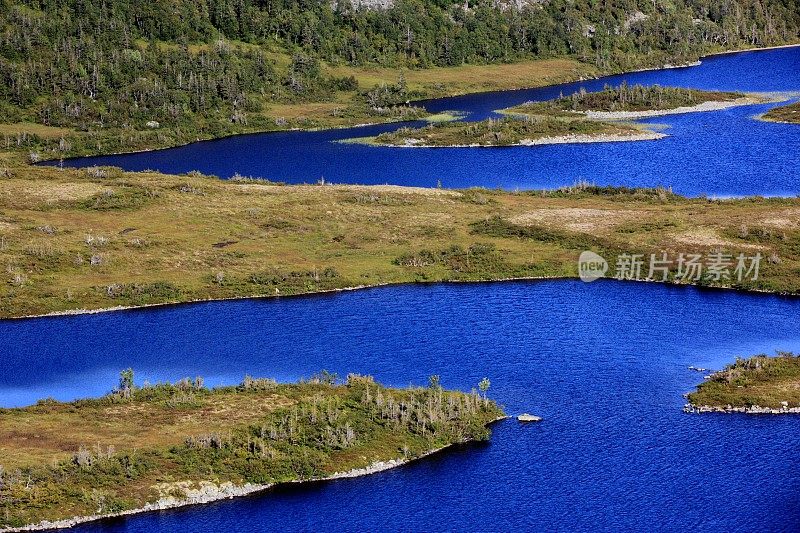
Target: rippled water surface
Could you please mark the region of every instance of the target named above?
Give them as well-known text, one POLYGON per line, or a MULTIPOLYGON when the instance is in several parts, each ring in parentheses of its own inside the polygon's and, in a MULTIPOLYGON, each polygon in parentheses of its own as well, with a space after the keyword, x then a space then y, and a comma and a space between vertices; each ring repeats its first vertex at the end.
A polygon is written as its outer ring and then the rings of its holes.
MULTIPOLYGON (((0 322, 0 406, 26 405, 48 395, 64 400, 107 392, 121 368, 135 367, 138 380, 161 381, 202 374, 210 385, 238 383, 246 373, 293 381, 320 369, 371 374, 386 385, 424 384, 430 374, 441 374, 444 386, 469 390, 485 375, 492 380, 491 394, 513 414, 525 411, 543 415, 544 423, 524 426, 511 419, 495 425, 491 443, 467 445, 386 473, 357 479, 280 488, 247 498, 82 526, 81 531, 415 530, 666 531, 800 531, 800 417, 699 416, 682 414, 683 395, 703 379, 689 365, 718 369, 737 355, 800 349, 800 300, 665 286, 599 282, 554 281, 403 286, 311 297, 219 302, 80 316, 0 322)), ((227 178, 236 173, 292 182, 392 183, 421 186, 531 188, 556 187, 584 179, 600 184, 647 186, 666 185, 688 195, 797 195, 800 175, 796 162, 800 127, 755 121, 770 104, 716 112, 665 117, 647 121, 668 127, 669 138, 653 142, 484 149, 394 149, 341 144, 332 141, 395 129, 397 124, 318 132, 291 132, 240 136, 156 152, 70 160, 67 165, 111 164, 132 170, 201 171, 227 178)), ((747 91, 800 91, 800 48, 708 57, 700 67, 638 73, 549 88, 475 95, 425 102, 429 111, 461 110, 477 121, 504 107, 622 82, 747 91)))
MULTIPOLYGON (((646 122, 666 126, 670 138, 648 142, 467 149, 420 149, 376 147, 331 142, 396 129, 398 124, 318 132, 286 132, 238 136, 155 152, 77 159, 64 162, 70 166, 115 165, 130 170, 156 169, 174 174, 195 170, 225 178, 238 174, 294 183, 313 183, 324 177, 328 182, 371 184, 386 183, 432 187, 438 183, 451 188, 475 186, 528 189, 551 188, 586 180, 599 184, 638 186, 672 186, 675 191, 687 195, 794 195, 800 192, 800 171, 797 164, 797 148, 800 143, 800 126, 766 123, 752 119, 768 110, 773 104, 737 108, 718 112, 661 117, 646 122)), ((493 115, 493 111, 532 100, 549 99, 581 89, 593 90, 623 82, 711 89, 765 92, 800 92, 800 47, 716 56, 704 59, 702 66, 627 74, 598 80, 528 90, 487 93, 423 102, 430 111, 455 110, 470 112, 469 120, 478 120, 493 115)))
POLYGON ((387 385, 425 384, 430 374, 441 374, 444 386, 468 390, 486 375, 493 383, 489 393, 513 414, 525 411, 544 416, 542 424, 522 426, 513 419, 496 424, 491 443, 464 446, 395 470, 363 478, 278 489, 254 496, 199 507, 102 522, 82 527, 78 531, 154 531, 353 530, 436 531, 444 530, 635 531, 800 531, 800 417, 697 416, 681 413, 682 395, 703 379, 690 365, 717 369, 737 355, 800 349, 800 300, 665 286, 608 282, 553 281, 402 286, 321 296, 221 302, 79 316, 0 322, 1 405, 21 405, 50 394, 63 400, 109 390, 121 368, 134 366, 139 380, 172 380, 200 374, 211 384, 239 382, 245 373, 294 380, 320 370, 369 373, 387 385))

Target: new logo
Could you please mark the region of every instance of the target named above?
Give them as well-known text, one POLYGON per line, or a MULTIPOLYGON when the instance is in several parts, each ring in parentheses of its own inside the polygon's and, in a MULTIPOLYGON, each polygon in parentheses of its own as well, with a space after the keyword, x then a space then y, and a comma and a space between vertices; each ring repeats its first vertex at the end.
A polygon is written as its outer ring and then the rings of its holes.
POLYGON ((579 276, 582 281, 587 282, 591 282, 597 279, 604 277, 609 268, 608 262, 601 256, 591 251, 585 251, 580 254, 578 265, 579 276))

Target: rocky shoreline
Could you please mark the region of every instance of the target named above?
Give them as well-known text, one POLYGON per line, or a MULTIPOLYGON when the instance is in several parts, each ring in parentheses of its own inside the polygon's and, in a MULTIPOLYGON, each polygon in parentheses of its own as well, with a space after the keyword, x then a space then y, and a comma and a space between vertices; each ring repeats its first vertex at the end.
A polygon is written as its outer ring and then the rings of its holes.
POLYGON ((780 409, 763 407, 757 405, 745 407, 735 407, 730 405, 724 406, 695 405, 688 403, 682 408, 685 413, 699 414, 706 413, 735 413, 759 415, 762 414, 772 415, 789 414, 800 414, 800 407, 788 407, 787 402, 782 402, 785 404, 780 409))
POLYGON ((274 485, 266 485, 246 484, 238 486, 228 482, 218 485, 208 482, 201 482, 198 489, 185 489, 186 498, 179 499, 172 496, 164 497, 155 502, 149 503, 140 508, 112 513, 75 517, 68 519, 53 521, 44 521, 19 528, 9 528, 0 530, 0 533, 6 533, 28 531, 40 531, 56 529, 70 528, 85 523, 103 519, 133 515, 142 513, 172 509, 186 506, 203 504, 225 499, 243 496, 267 489, 274 485))
MULTIPOLYGON (((44 521, 19 528, 1 529, 0 533, 7 533, 29 531, 39 531, 69 528, 85 523, 104 519, 128 516, 155 511, 160 511, 195 505, 200 505, 222 500, 245 496, 270 489, 278 484, 252 484, 236 485, 230 482, 218 484, 206 481, 198 482, 199 488, 190 488, 194 483, 186 482, 179 487, 185 494, 185 498, 178 498, 174 496, 163 496, 158 501, 146 504, 140 508, 113 513, 74 517, 69 519, 53 521, 44 521)), ((338 472, 326 477, 292 481, 288 483, 302 483, 359 477, 388 470, 441 451, 452 445, 432 450, 412 459, 394 459, 386 461, 379 461, 363 468, 359 468, 344 472, 338 472)))

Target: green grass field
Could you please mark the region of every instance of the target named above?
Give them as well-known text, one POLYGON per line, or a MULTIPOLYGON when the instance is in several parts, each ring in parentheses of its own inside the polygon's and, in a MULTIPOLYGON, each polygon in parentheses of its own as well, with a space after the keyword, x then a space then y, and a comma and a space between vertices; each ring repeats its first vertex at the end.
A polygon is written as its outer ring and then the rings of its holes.
POLYGON ((113 169, 63 169, 28 166, 10 156, 0 164, 0 256, 3 267, 0 289, 0 316, 9 317, 65 311, 237 297, 302 294, 348 287, 427 281, 576 276, 579 253, 588 248, 607 255, 611 263, 618 253, 708 253, 717 250, 763 256, 759 280, 740 283, 733 278, 700 283, 788 293, 800 293, 800 200, 795 198, 714 200, 702 198, 686 199, 664 190, 628 190, 581 185, 552 192, 507 192, 481 189, 457 190, 387 186, 284 186, 251 180, 223 180, 197 175, 166 175, 150 172, 128 173, 113 169), (423 252, 443 257, 435 262, 400 264, 398 258, 423 252))

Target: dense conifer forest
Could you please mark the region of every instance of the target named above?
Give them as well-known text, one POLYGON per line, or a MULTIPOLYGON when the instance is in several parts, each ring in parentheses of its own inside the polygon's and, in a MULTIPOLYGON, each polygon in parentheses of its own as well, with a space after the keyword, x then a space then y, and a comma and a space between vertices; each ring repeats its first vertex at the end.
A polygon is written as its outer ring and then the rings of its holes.
MULTIPOLYGON (((194 135, 215 136, 242 129, 275 129, 274 117, 267 118, 262 110, 274 103, 326 102, 345 92, 352 93, 354 105, 375 111, 413 98, 400 81, 393 87, 360 86, 356 77, 328 75, 324 65, 379 66, 401 69, 511 62, 523 59, 569 57, 593 65, 600 73, 689 61, 713 50, 774 45, 798 41, 800 6, 793 0, 522 0, 513 1, 388 0, 380 2, 289 0, 0 0, 0 123, 31 122, 86 131, 146 131, 151 128, 172 128, 173 138, 160 139, 156 144, 170 144, 194 135)), ((123 149, 145 142, 131 135, 127 140, 120 134, 105 150, 123 149)), ((63 153, 88 151, 69 144, 94 141, 68 139, 59 148, 63 153)))

